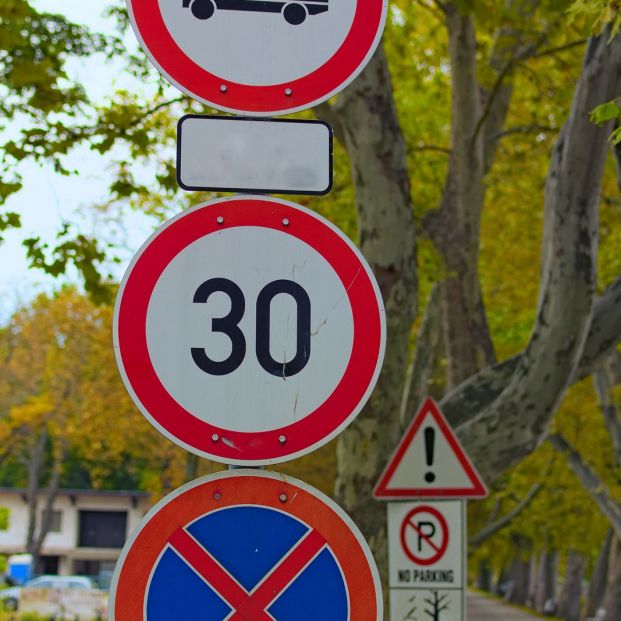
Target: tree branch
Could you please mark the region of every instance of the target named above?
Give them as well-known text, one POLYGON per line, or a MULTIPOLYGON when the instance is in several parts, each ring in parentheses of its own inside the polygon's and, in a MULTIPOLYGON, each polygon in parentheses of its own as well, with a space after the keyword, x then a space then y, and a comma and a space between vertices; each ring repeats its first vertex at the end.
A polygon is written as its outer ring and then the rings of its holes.
POLYGON ((543 488, 543 484, 539 482, 532 486, 522 500, 510 511, 498 519, 492 522, 486 526, 477 533, 471 536, 468 541, 468 545, 472 547, 480 546, 484 541, 504 528, 526 508, 529 506, 532 501, 543 488))
POLYGON ((458 433, 467 450, 486 476, 492 479, 530 452, 545 438, 552 415, 575 373, 589 335, 594 301, 597 236, 597 210, 610 126, 598 128, 589 122, 588 114, 599 102, 611 100, 621 87, 621 37, 616 37, 609 45, 603 36, 592 39, 588 47, 581 76, 576 87, 571 113, 558 139, 549 169, 545 195, 542 276, 538 313, 531 338, 514 371, 496 399, 473 418, 459 426, 458 433))
MULTIPOLYGON (((599 402, 599 406, 604 418, 612 443, 616 465, 621 465, 621 422, 617 408, 613 398, 612 389, 615 384, 612 366, 613 360, 607 360, 593 373, 593 382, 599 402)), ((619 354, 615 351, 611 354, 611 358, 617 358, 619 354)))
MULTIPOLYGON (((522 353, 488 367, 469 379, 443 398, 440 403, 443 412, 451 424, 455 426, 465 423, 475 417, 477 413, 488 407, 498 398, 509 382, 520 363, 522 353)), ((572 383, 578 382, 594 372, 597 365, 614 350, 616 344, 621 341, 621 314, 618 310, 621 306, 621 275, 594 303, 593 316, 580 362, 572 378, 572 383)))
POLYGON ((497 133, 493 136, 489 139, 496 140, 514 134, 521 134, 547 132, 556 132, 560 129, 557 127, 535 124, 530 125, 510 127, 497 133))
POLYGON ((411 421, 407 413, 417 411, 425 396, 429 394, 428 390, 433 371, 436 364, 438 350, 441 346, 442 334, 442 305, 440 284, 436 284, 432 289, 417 340, 413 357, 407 371, 400 413, 401 427, 406 425, 411 421))
POLYGON ((621 506, 611 496, 605 487, 603 482, 594 472, 582 459, 580 455, 576 450, 559 432, 549 437, 549 441, 556 450, 566 455, 568 464, 580 481, 583 487, 597 505, 604 516, 608 519, 618 538, 621 538, 621 506))

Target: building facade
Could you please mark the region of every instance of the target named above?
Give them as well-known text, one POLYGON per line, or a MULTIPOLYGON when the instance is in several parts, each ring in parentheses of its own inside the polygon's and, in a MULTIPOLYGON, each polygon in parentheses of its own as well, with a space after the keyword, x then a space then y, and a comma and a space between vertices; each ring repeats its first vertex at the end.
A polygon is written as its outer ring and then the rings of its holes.
MULTIPOLYGON (((136 491, 71 490, 65 489, 60 491, 54 503, 51 528, 44 541, 40 565, 35 569, 36 573, 67 575, 75 574, 93 576, 104 585, 108 581, 126 539, 150 506, 150 497, 148 493, 136 491)), ((9 509, 8 526, 0 531, 0 554, 7 555, 25 552, 29 510, 25 489, 0 488, 0 506, 9 509)), ((40 524, 46 495, 42 493, 38 503, 37 520, 40 524)))

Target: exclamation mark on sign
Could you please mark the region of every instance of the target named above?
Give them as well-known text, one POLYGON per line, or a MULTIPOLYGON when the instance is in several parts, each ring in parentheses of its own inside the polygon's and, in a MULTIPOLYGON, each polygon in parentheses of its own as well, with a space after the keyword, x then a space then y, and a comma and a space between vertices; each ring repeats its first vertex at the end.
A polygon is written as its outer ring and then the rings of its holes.
MULTIPOLYGON (((426 456, 426 462, 428 467, 431 468, 433 465, 434 458, 435 438, 435 430, 431 427, 427 427, 424 431, 425 448, 426 456)), ((425 481, 428 483, 433 483, 436 477, 433 472, 430 471, 425 474, 425 481)))

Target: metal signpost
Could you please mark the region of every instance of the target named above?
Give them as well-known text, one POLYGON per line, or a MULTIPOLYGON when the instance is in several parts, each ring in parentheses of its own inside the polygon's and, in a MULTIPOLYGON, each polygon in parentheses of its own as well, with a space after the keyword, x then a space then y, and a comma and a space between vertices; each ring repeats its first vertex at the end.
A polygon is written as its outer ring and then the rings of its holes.
MULTIPOLYGON (((137 252, 121 284, 115 309, 114 344, 121 376, 134 403, 160 432, 191 452, 232 466, 259 466, 278 463, 309 453, 336 436, 353 420, 369 398, 381 369, 386 335, 383 302, 373 274, 359 251, 336 227, 304 207, 265 196, 243 195, 198 205, 166 222, 137 252)), ((127 0, 129 15, 140 44, 159 71, 180 90, 212 107, 244 115, 240 118, 188 115, 178 125, 177 178, 182 189, 195 190, 326 194, 332 185, 332 129, 323 122, 273 120, 264 117, 307 109, 338 93, 361 72, 379 43, 386 18, 388 0, 127 0)), ((189 483, 158 503, 129 538, 114 573, 109 611, 109 621, 319 621, 382 621, 382 590, 372 555, 355 525, 333 502, 309 486, 275 473, 235 469, 189 483)))
POLYGON ((389 502, 387 506, 390 601, 390 621, 464 621, 466 617, 465 597, 466 579, 466 498, 484 498, 487 494, 486 487, 436 403, 428 398, 413 419, 379 479, 374 491, 375 499, 402 502, 389 502))
POLYGON ((373 621, 381 618, 382 601, 380 580, 369 548, 353 522, 333 501, 304 483, 279 474, 253 470, 217 473, 189 483, 164 498, 147 514, 126 545, 118 563, 111 589, 110 609, 116 621, 195 621, 199 618, 214 621, 271 621, 284 619, 294 621, 373 621))

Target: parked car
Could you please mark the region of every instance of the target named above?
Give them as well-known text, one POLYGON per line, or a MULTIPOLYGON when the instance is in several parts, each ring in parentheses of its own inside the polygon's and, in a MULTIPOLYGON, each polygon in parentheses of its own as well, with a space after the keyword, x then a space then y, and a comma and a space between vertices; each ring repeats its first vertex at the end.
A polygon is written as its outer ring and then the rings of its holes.
POLYGON ((36 589, 92 589, 96 588, 90 578, 82 576, 70 576, 42 575, 27 582, 21 586, 11 587, 0 591, 0 602, 4 604, 4 609, 13 611, 18 609, 19 605, 20 595, 23 588, 36 589))
POLYGON ((222 10, 282 13, 285 20, 292 25, 298 25, 305 21, 307 15, 315 15, 328 11, 328 0, 304 0, 300 1, 278 0, 183 0, 183 7, 190 9, 195 18, 202 20, 209 19, 217 9, 222 10))

